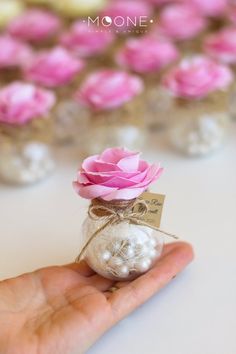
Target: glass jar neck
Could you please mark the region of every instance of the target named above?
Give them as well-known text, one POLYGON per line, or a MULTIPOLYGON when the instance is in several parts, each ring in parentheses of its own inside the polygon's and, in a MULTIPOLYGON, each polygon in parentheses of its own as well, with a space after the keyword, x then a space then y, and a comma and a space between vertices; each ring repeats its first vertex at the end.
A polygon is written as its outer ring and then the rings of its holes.
POLYGON ((18 125, 10 124, 0 123, 0 135, 2 139, 6 139, 14 141, 17 143, 19 143, 30 140, 37 140, 46 142, 50 141, 51 133, 51 120, 46 118, 39 118, 27 123, 22 125, 18 125))

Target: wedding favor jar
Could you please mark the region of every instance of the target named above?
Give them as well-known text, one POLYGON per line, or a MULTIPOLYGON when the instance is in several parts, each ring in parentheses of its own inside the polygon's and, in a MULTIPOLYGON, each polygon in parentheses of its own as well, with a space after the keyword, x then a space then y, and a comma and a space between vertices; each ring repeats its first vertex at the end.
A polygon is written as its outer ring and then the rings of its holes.
POLYGON ((86 107, 88 116, 90 117, 90 124, 88 133, 85 137, 83 147, 87 152, 92 154, 103 150, 107 147, 114 145, 135 149, 142 147, 145 141, 145 133, 142 110, 142 103, 140 96, 143 90, 143 81, 138 77, 119 70, 104 69, 92 73, 87 77, 75 95, 75 99, 81 108, 86 107))
POLYGON ((145 202, 138 199, 142 193, 154 182, 158 179, 162 172, 162 168, 157 165, 150 165, 145 161, 140 159, 140 154, 120 148, 109 148, 99 155, 95 155, 88 158, 84 161, 81 168, 78 172, 77 179, 74 183, 75 191, 82 197, 91 200, 87 218, 84 223, 83 230, 84 242, 78 260, 84 258, 93 270, 104 277, 116 280, 126 280, 134 278, 150 269, 156 260, 160 257, 163 247, 163 239, 158 232, 154 230, 141 220, 147 210, 147 206, 145 202))
POLYGON ((6 85, 11 81, 15 80, 20 79, 22 67, 25 63, 30 60, 32 54, 32 50, 30 46, 6 34, 2 34, 0 37, 0 49, 1 47, 0 54, 0 86, 6 85))
POLYGON ((197 52, 201 49, 201 45, 202 37, 207 29, 208 23, 206 17, 192 4, 192 0, 176 4, 171 4, 164 7, 160 13, 157 23, 156 27, 152 31, 158 35, 162 35, 174 41, 180 46, 181 52, 185 55, 191 55, 197 52))
POLYGON ((14 82, 0 90, 0 178, 7 182, 17 184, 26 184, 33 183, 46 177, 54 169, 54 162, 49 144, 50 138, 50 111, 55 102, 55 98, 52 92, 41 89, 29 84, 18 82, 14 82))
MULTIPOLYGON (((215 33, 211 34, 205 38, 204 45, 204 49, 207 54, 216 60, 224 64, 227 64, 231 66, 233 71, 236 72, 236 26, 232 27, 226 27, 215 33)), ((232 117, 236 120, 236 87, 235 82, 232 86, 231 94, 230 107, 230 112, 232 117)))
MULTIPOLYGON (((227 20, 227 13, 232 11, 229 8, 231 1, 232 0, 191 0, 192 5, 204 16, 208 18, 209 26, 209 30, 215 30, 221 27, 227 20)), ((187 3, 188 3, 190 2, 189 0, 183 0, 187 3)))
POLYGON ((10 22, 7 29, 9 34, 13 37, 20 40, 29 42, 33 45, 37 47, 44 47, 53 45, 55 41, 57 35, 62 26, 60 18, 56 15, 46 10, 38 9, 33 8, 26 11, 22 14, 10 22))
POLYGON ((233 78, 232 72, 226 65, 219 64, 204 56, 199 56, 185 59, 182 62, 167 73, 163 80, 164 85, 172 97, 172 105, 169 114, 172 118, 169 130, 171 142, 176 149, 190 156, 202 156, 210 153, 222 146, 227 136, 230 121, 229 112, 229 88, 233 78))
POLYGON ((137 38, 132 38, 127 39, 124 45, 120 48, 116 54, 116 62, 121 66, 142 76, 145 84, 145 88, 142 97, 144 108, 144 115, 145 123, 151 133, 155 132, 166 127, 168 122, 168 118, 166 113, 169 109, 170 99, 165 90, 160 84, 160 77, 165 69, 179 58, 179 53, 176 47, 167 39, 160 37, 148 35, 137 38))
POLYGON ((74 22, 69 29, 63 32, 60 37, 60 41, 61 45, 65 47, 77 57, 80 58, 86 58, 86 65, 87 71, 94 70, 102 65, 106 65, 106 66, 110 64, 110 51, 115 39, 115 35, 108 29, 100 24, 99 30, 95 24, 91 23, 87 23, 83 21, 79 20, 74 22))
POLYGON ((79 111, 78 106, 73 100, 72 95, 75 85, 77 88, 81 72, 84 67, 84 63, 81 59, 77 58, 65 49, 61 47, 55 47, 49 50, 39 52, 25 65, 24 72, 24 77, 28 80, 40 85, 54 90, 57 97, 57 103, 54 108, 52 113, 54 125, 53 129, 54 133, 55 142, 61 144, 73 142, 83 135, 87 122, 81 110, 79 111))

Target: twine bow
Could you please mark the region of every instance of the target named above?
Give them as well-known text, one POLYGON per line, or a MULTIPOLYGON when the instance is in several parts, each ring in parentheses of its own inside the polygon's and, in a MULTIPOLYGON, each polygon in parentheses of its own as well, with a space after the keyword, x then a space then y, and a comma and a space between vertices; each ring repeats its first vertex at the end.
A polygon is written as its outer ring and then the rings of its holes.
POLYGON ((142 219, 148 212, 148 207, 147 203, 143 200, 137 200, 130 206, 115 208, 111 206, 106 206, 101 204, 95 205, 91 204, 88 211, 89 218, 95 221, 104 220, 104 224, 94 232, 83 247, 80 253, 76 259, 76 263, 80 262, 85 252, 90 244, 98 235, 100 233, 109 226, 121 223, 119 222, 127 221, 131 224, 143 226, 146 226, 167 236, 178 240, 178 237, 172 234, 166 232, 146 222, 142 219))

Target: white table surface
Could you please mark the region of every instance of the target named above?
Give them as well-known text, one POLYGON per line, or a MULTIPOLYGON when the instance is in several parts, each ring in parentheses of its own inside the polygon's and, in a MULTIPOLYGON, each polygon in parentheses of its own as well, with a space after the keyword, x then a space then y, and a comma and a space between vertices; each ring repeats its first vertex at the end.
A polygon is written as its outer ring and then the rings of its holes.
MULTIPOLYGON (((88 354, 236 354, 236 171, 236 128, 228 145, 216 154, 206 159, 187 159, 166 150, 161 143, 155 155, 148 158, 161 161, 166 168, 166 172, 155 186, 156 191, 167 195, 162 224, 162 228, 180 235, 195 246, 196 260, 168 286, 130 316, 111 330, 90 350, 88 354)), ((41 183, 27 188, 17 188, 0 186, 0 223, 1 227, 0 238, 0 279, 14 276, 43 266, 67 263, 73 260, 78 252, 80 243, 80 227, 86 212, 87 202, 78 198, 70 186, 79 162, 75 154, 67 150, 61 155, 57 172, 53 176, 41 183)))

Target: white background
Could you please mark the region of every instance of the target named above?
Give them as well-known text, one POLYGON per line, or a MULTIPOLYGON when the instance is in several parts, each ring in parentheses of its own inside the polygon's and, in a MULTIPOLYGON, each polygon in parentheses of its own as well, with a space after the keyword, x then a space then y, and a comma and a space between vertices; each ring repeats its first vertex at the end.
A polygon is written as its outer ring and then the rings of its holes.
MULTIPOLYGON (((233 131, 230 143, 215 155, 204 159, 188 159, 177 155, 163 148, 162 144, 149 159, 162 162, 166 169, 165 173, 153 189, 167 196, 161 228, 180 235, 194 245, 196 256, 195 261, 167 287, 134 313, 111 330, 90 350, 89 354, 236 354, 236 179, 236 131, 233 131)), ((72 189, 71 183, 79 163, 77 154, 68 150, 60 155, 58 169, 54 175, 42 183, 27 188, 17 188, 0 186, 0 279, 17 275, 44 266, 72 262, 79 251, 81 224, 86 214, 87 202, 77 197, 72 189)))

